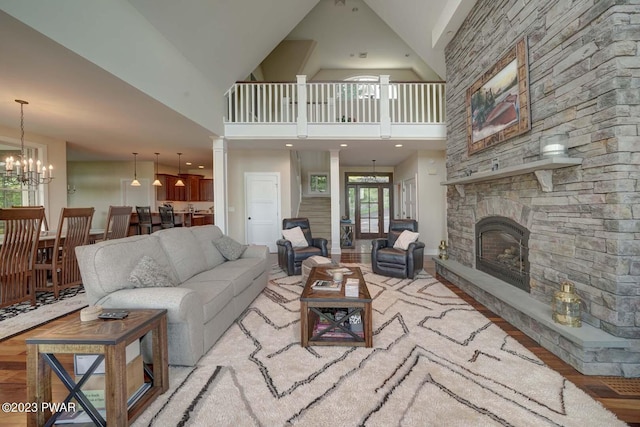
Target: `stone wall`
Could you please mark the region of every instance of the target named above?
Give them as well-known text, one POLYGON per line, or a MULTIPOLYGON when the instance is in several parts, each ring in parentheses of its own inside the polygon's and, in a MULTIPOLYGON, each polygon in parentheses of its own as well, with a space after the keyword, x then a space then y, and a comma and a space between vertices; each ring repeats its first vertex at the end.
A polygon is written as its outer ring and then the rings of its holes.
POLYGON ((583 159, 583 165, 554 170, 552 192, 543 192, 534 174, 530 174, 466 185, 462 196, 452 185, 447 189, 448 211, 447 222, 451 257, 468 266, 474 265, 474 224, 487 215, 503 215, 530 229, 531 296, 548 304, 562 279, 572 280, 583 300, 583 321, 619 337, 640 338, 640 35, 640 0, 479 0, 453 40, 446 48, 447 82, 447 177, 451 179, 463 176, 465 171, 491 170, 491 158, 499 158, 501 168, 537 160, 541 145, 551 141, 564 141, 569 148, 569 156, 583 159), (465 91, 524 35, 528 41, 531 124, 530 131, 471 156, 467 155, 465 91))

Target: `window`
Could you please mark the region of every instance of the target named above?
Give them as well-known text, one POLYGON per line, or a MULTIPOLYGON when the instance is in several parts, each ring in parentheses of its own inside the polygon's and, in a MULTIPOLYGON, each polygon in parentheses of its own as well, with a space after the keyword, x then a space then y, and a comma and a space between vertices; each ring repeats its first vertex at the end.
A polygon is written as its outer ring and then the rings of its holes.
MULTIPOLYGON (((350 82, 357 82, 359 83, 355 89, 348 89, 349 91, 357 93, 348 93, 344 94, 347 98, 370 99, 380 99, 380 91, 379 76, 355 76, 344 80, 350 82)), ((389 83, 389 99, 397 99, 397 85, 389 83)))
MULTIPOLYGON (((37 187, 33 187, 25 186, 12 180, 0 179, 0 208, 9 208, 12 206, 19 206, 38 205, 41 197, 40 193, 41 189, 37 187)), ((0 171, 5 172, 5 159, 10 156, 17 158, 20 154, 20 150, 12 145, 5 145, 0 140, 0 171)), ((25 153, 26 157, 38 158, 38 149, 26 148, 25 153)))
POLYGON ((309 193, 316 194, 329 194, 329 184, 328 173, 324 172, 310 172, 309 175, 309 193))

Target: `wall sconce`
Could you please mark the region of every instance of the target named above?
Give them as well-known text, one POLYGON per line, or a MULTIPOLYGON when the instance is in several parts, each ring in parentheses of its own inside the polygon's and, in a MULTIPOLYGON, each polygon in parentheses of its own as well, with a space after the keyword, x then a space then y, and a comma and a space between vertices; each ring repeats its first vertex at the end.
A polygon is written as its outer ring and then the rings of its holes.
POLYGON ((75 194, 77 190, 74 184, 73 186, 67 185, 67 192, 69 195, 74 194, 75 194))

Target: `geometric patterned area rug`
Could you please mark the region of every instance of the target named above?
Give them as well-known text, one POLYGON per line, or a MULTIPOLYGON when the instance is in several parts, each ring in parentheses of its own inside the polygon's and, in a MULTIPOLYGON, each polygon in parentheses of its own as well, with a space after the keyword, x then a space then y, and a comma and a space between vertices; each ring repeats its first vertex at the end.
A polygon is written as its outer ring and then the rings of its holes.
POLYGON ((79 285, 74 287, 61 290, 58 299, 54 299, 54 292, 38 292, 36 295, 36 305, 32 306, 30 302, 24 302, 0 309, 0 340, 4 340, 24 331, 30 329, 87 306, 88 303, 83 286, 79 285))
POLYGON ((363 271, 373 302, 373 348, 314 346, 305 349, 300 346, 299 296, 302 290, 301 276, 288 276, 274 265, 267 287, 194 368, 170 366, 170 390, 156 400, 133 425, 248 426, 430 426, 434 425, 461 426, 626 426, 599 403, 540 361, 537 357, 427 273, 423 272, 414 280, 394 279, 373 274, 368 265, 358 265, 363 271))

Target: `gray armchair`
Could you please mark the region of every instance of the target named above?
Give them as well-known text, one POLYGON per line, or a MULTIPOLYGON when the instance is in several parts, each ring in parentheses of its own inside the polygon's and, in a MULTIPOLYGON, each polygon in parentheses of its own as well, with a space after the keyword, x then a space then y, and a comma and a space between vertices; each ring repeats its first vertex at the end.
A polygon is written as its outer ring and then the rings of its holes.
POLYGON ((410 244, 407 250, 392 248, 400 235, 405 229, 414 232, 418 232, 418 226, 417 221, 410 219, 401 219, 399 220, 390 220, 388 238, 386 239, 376 239, 372 241, 372 250, 371 255, 373 272, 380 275, 401 278, 414 278, 416 273, 423 269, 424 259, 424 243, 417 241, 410 244))
POLYGON ((326 257, 328 253, 327 245, 328 243, 327 239, 321 238, 313 238, 311 232, 308 218, 289 218, 283 220, 283 229, 287 230, 299 226, 302 230, 309 246, 305 247, 293 247, 290 241, 283 238, 277 241, 278 255, 278 262, 280 267, 287 272, 288 275, 300 275, 302 271, 301 266, 303 261, 312 256, 317 255, 326 257))

